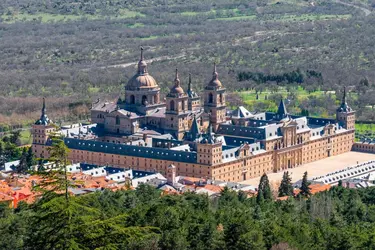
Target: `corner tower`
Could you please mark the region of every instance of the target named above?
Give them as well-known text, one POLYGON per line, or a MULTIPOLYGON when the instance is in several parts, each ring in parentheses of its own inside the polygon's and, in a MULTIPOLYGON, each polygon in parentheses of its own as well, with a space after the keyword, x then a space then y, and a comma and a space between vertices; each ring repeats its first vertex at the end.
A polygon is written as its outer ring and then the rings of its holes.
POLYGON ((189 113, 188 110, 188 97, 182 88, 180 84, 180 80, 178 75, 178 71, 176 68, 176 73, 174 82, 174 86, 170 90, 170 91, 166 97, 166 101, 165 124, 165 129, 164 127, 166 133, 171 133, 175 138, 179 139, 179 140, 183 138, 185 132, 188 131, 188 121, 187 117, 189 113))
POLYGON ((346 96, 346 89, 344 86, 344 91, 342 101, 340 106, 336 111, 336 120, 338 121, 339 125, 346 129, 350 130, 354 130, 355 128, 355 111, 350 108, 347 103, 346 96))
POLYGON ((210 121, 213 127, 213 130, 216 131, 219 124, 225 122, 226 118, 226 114, 225 93, 225 89, 222 85, 218 78, 218 74, 216 68, 216 64, 214 64, 214 70, 212 79, 209 83, 205 88, 204 93, 204 111, 210 114, 210 121))
POLYGON ((43 98, 43 104, 41 112, 41 118, 36 121, 32 127, 32 132, 33 139, 32 146, 32 150, 35 156, 39 158, 48 158, 49 154, 46 147, 50 133, 54 132, 55 131, 55 127, 54 127, 52 122, 48 117, 46 113, 46 109, 45 98, 43 98))
POLYGON ((208 130, 206 134, 202 135, 203 139, 197 145, 197 162, 201 164, 213 166, 212 165, 222 164, 222 142, 217 141, 213 133, 213 128, 211 122, 209 126, 208 125, 208 130))
POLYGON ((125 109, 130 111, 137 112, 141 114, 148 114, 152 110, 156 108, 164 106, 160 101, 160 89, 156 81, 148 72, 147 64, 144 59, 143 52, 143 48, 141 48, 141 53, 140 60, 138 63, 138 67, 137 72, 128 82, 125 87, 125 102, 119 102, 120 106, 125 109))

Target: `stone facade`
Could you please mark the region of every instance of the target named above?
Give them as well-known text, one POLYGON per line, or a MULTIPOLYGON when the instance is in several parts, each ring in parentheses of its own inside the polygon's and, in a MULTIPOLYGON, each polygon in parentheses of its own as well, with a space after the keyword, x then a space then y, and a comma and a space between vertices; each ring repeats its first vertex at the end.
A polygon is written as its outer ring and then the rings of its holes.
MULTIPOLYGON (((155 79, 148 74, 147 65, 143 60, 143 50, 137 72, 125 87, 125 100, 120 99, 116 102, 101 102, 100 100, 93 104, 91 115, 93 127, 81 129, 61 129, 66 144, 70 149, 70 161, 75 162, 84 162, 92 164, 120 167, 148 171, 155 171, 172 176, 170 165, 173 166, 174 175, 179 175, 227 181, 241 181, 267 173, 281 171, 299 166, 303 164, 351 151, 354 141, 355 112, 346 104, 346 92, 335 119, 317 118, 289 115, 282 99, 276 113, 265 112, 253 114, 241 106, 228 113, 225 102, 225 89, 219 79, 215 65, 212 79, 204 89, 204 106, 200 107, 200 98, 191 88, 191 77, 189 77, 189 85, 186 94, 182 87, 177 70, 173 85, 166 97, 165 103, 160 101, 160 90, 155 79)), ((43 103, 42 117, 33 125, 33 151, 37 157, 48 157, 49 135, 55 128, 45 113, 45 104, 43 103)))

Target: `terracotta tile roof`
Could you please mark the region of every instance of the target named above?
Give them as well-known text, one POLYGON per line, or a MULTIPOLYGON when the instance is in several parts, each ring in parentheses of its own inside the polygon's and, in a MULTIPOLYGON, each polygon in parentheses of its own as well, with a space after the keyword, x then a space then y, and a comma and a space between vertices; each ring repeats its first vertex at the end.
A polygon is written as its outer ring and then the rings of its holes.
POLYGON ((208 184, 203 187, 197 187, 197 189, 204 188, 211 191, 215 193, 220 193, 223 189, 223 187, 218 186, 214 185, 208 184))
POLYGON ((280 197, 277 197, 276 200, 285 201, 283 200, 288 200, 289 198, 289 196, 284 196, 280 197))
POLYGON ((0 193, 0 202, 6 202, 13 201, 14 199, 13 197, 3 193, 0 193))
MULTIPOLYGON (((315 194, 321 192, 329 190, 331 187, 332 186, 328 184, 324 184, 316 183, 314 184, 310 184, 310 188, 311 194, 315 194)), ((295 196, 299 194, 300 193, 300 189, 294 189, 293 193, 294 193, 295 196)))

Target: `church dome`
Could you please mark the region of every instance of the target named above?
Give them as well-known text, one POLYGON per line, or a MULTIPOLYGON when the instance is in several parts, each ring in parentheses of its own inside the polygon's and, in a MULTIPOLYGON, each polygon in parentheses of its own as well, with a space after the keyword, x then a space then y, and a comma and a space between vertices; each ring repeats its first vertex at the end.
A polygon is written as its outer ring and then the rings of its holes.
POLYGON ((176 76, 174 81, 174 85, 170 90, 170 94, 184 94, 184 91, 180 84, 180 80, 178 75, 178 71, 176 68, 176 76))
POLYGON ((127 87, 136 88, 147 88, 158 87, 158 85, 156 81, 152 76, 147 73, 148 74, 138 74, 134 75, 129 81, 128 80, 127 87))
POLYGON ((141 57, 139 62, 138 63, 138 70, 136 74, 129 80, 126 86, 126 88, 134 89, 143 88, 154 88, 158 87, 158 85, 155 79, 150 75, 149 74, 147 68, 147 64, 144 59, 143 54, 143 48, 141 48, 141 57))
POLYGON ((214 66, 213 78, 212 79, 207 86, 209 87, 222 88, 222 84, 218 78, 218 74, 216 70, 216 63, 214 66))

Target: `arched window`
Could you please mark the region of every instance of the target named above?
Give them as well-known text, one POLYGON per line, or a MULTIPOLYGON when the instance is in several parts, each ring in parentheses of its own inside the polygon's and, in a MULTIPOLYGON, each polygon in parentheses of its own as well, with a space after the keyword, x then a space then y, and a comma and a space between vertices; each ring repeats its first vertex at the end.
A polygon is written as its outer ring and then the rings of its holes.
POLYGON ((184 112, 185 108, 185 101, 182 101, 182 109, 184 112))
POLYGON ((175 103, 172 99, 172 101, 170 101, 170 110, 173 111, 175 110, 175 103))
POLYGON ((130 98, 130 104, 135 104, 135 99, 134 95, 131 95, 130 98))
POLYGON ((209 98, 208 102, 210 103, 213 103, 213 94, 211 93, 210 92, 208 98, 209 96, 208 100, 209 98))
POLYGON ((116 116, 116 125, 120 125, 120 117, 118 116, 116 116))
POLYGON ((142 105, 146 105, 147 103, 147 96, 143 95, 145 96, 142 96, 142 105))
POLYGON ((224 99, 223 101, 223 94, 220 94, 219 99, 221 104, 222 102, 223 104, 224 99))

